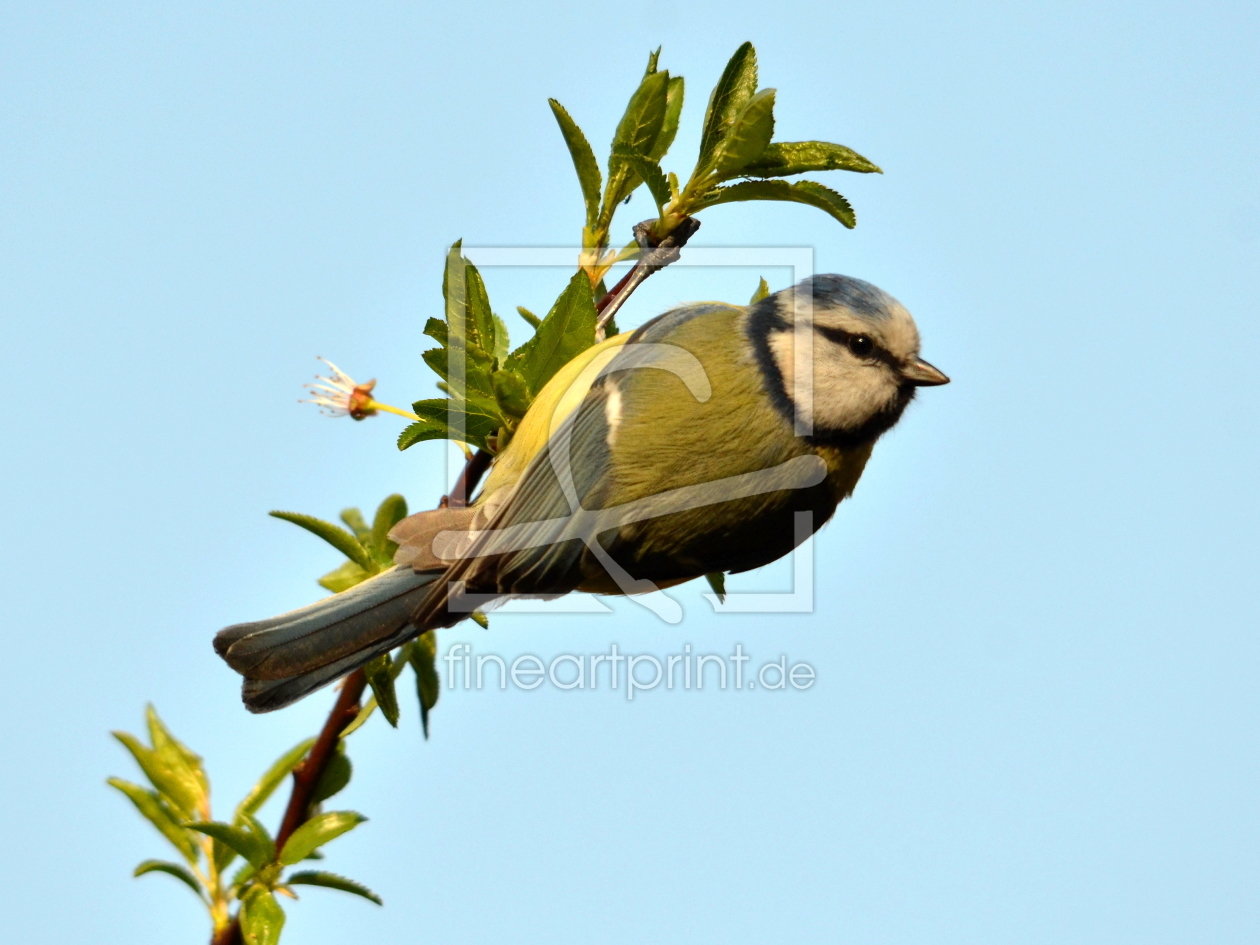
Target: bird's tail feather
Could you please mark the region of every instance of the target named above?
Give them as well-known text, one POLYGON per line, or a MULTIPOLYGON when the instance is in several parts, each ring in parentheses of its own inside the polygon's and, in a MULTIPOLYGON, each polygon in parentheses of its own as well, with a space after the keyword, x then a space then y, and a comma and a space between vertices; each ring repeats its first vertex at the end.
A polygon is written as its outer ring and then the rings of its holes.
POLYGON ((411 615, 429 592, 439 573, 416 573, 410 566, 397 566, 332 597, 270 619, 227 627, 215 636, 215 650, 244 678, 243 697, 246 707, 255 712, 266 712, 286 706, 402 643, 422 630, 411 625, 411 615))

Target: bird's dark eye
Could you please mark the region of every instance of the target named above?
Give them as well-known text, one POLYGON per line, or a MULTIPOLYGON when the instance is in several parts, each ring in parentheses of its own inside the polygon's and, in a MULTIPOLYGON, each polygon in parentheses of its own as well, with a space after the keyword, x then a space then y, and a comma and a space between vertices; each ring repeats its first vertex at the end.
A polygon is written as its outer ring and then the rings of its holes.
POLYGON ((852 354, 860 358, 866 358, 870 357, 874 349, 874 343, 868 336, 862 335, 853 335, 848 340, 848 347, 852 354))

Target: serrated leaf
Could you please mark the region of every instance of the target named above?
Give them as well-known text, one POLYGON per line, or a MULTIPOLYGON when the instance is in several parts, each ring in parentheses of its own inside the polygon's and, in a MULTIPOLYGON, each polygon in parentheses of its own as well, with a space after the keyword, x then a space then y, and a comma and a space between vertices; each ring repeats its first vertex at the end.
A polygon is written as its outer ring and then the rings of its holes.
POLYGON ((211 837, 245 858, 256 867, 260 868, 270 862, 272 858, 266 844, 247 828, 215 821, 189 822, 186 827, 211 837))
MULTIPOLYGON (((458 241, 450 248, 443 276, 443 289, 448 337, 446 347, 453 351, 464 351, 468 361, 489 365, 495 345, 493 334, 494 326, 488 298, 483 282, 475 266, 461 253, 462 241, 458 241)), ((473 366, 469 362, 467 369, 470 374, 473 366)), ((429 358, 425 357, 426 362, 433 366, 429 358)))
POLYGON ((468 323, 470 331, 470 354, 473 348, 480 349, 488 358, 492 360, 496 345, 495 333, 496 327, 495 320, 483 280, 475 266, 467 262, 466 282, 468 323))
POLYGON ((392 663, 389 654, 385 653, 375 658, 365 665, 363 669, 380 709, 391 726, 396 728, 399 720, 399 708, 394 685, 394 678, 390 671, 392 663))
POLYGON ((373 576, 353 561, 346 560, 337 568, 316 580, 319 585, 334 593, 339 593, 352 587, 373 576))
POLYGON ((125 795, 142 815, 174 846, 189 863, 195 865, 198 861, 198 849, 194 839, 181 824, 177 816, 156 792, 147 790, 140 786, 116 777, 110 777, 106 782, 125 795))
POLYGON ((725 579, 725 574, 722 572, 713 572, 705 575, 706 580, 711 588, 718 598, 720 603, 724 603, 726 598, 725 579))
POLYGON ((647 186, 653 197, 659 214, 663 209, 670 199, 670 192, 668 182, 664 173, 656 162, 650 158, 631 152, 617 152, 617 156, 628 163, 634 170, 636 174, 647 186))
POLYGON ((371 549, 379 562, 386 566, 391 564, 398 545, 388 538, 388 532, 400 521, 407 516, 407 502, 401 494, 394 493, 383 500, 376 511, 372 526, 370 540, 371 549))
POLYGON ((531 339, 510 355, 505 366, 509 370, 517 370, 524 378, 532 393, 536 394, 556 372, 578 354, 595 344, 595 324, 597 319, 589 280, 584 271, 577 271, 531 339))
POLYGON ((644 77, 632 97, 615 132, 612 144, 613 151, 626 150, 645 155, 650 154, 662 128, 666 112, 669 81, 669 72, 653 72, 644 77))
POLYGON ((683 76, 671 76, 667 92, 666 109, 660 132, 653 146, 647 156, 658 162, 666 155, 677 134, 684 99, 685 85, 683 76))
POLYGON ((797 202, 816 207, 823 210, 847 227, 852 229, 856 224, 856 218, 851 206, 843 196, 820 184, 811 181, 789 182, 778 180, 743 181, 726 187, 718 188, 706 197, 704 205, 709 206, 725 203, 758 200, 797 202))
POLYGON ((144 745, 131 734, 117 731, 112 733, 116 739, 126 747, 158 793, 178 812, 186 818, 196 815, 200 798, 199 784, 185 771, 172 769, 157 752, 144 745))
POLYGON ((288 885, 308 885, 317 886, 340 890, 360 896, 373 902, 378 905, 383 905, 383 900, 366 886, 355 881, 339 875, 324 871, 302 871, 290 875, 283 881, 288 885))
POLYGON ((819 141, 773 142, 753 161, 742 169, 742 175, 762 178, 779 177, 814 171, 844 170, 862 173, 883 173, 879 167, 856 152, 844 146, 819 141))
POLYGON ((153 705, 149 703, 146 707, 146 721, 154 753, 165 766, 188 787, 196 799, 195 810, 208 810, 209 799, 209 782, 204 770, 202 758, 174 737, 163 723, 153 705))
POLYGON ((455 401, 448 399, 430 399, 416 402, 412 405, 414 411, 421 419, 404 430, 399 439, 400 449, 404 449, 416 442, 426 439, 448 437, 462 440, 484 448, 486 438, 495 434, 503 422, 502 418, 471 409, 461 409, 455 401), (435 435, 430 431, 440 427, 441 433, 435 435), (463 436, 459 435, 459 424, 463 424, 463 436))
POLYGON ((265 772, 238 806, 236 812, 238 817, 245 814, 254 814, 269 798, 285 779, 302 760, 315 742, 315 738, 309 738, 297 744, 280 756, 265 772))
MULTIPOLYGON (((400 451, 405 450, 417 443, 430 440, 447 438, 447 427, 443 424, 439 424, 426 420, 412 423, 402 430, 397 440, 397 447, 400 451)), ((332 590, 332 586, 324 583, 324 579, 320 579, 320 583, 332 590)), ((331 578, 338 572, 332 572, 325 578, 331 578)))
POLYGON ((770 289, 766 280, 762 277, 757 288, 750 299, 749 305, 753 305, 765 298, 770 294, 770 289))
POLYGON ((264 887, 255 885, 246 892, 240 911, 241 932, 246 945, 277 945, 285 922, 285 914, 272 892, 264 887))
POLYGON ((706 111, 697 170, 707 167, 719 143, 729 130, 739 112, 757 91, 757 64, 755 50, 750 42, 745 42, 736 51, 728 62, 717 84, 712 91, 706 111))
POLYGON ((440 678, 436 667, 437 649, 436 631, 429 631, 418 637, 413 643, 410 659, 416 678, 417 694, 425 739, 429 738, 429 713, 438 701, 440 693, 440 678))
POLYGON ((311 852, 366 821, 362 815, 352 811, 334 811, 317 815, 306 822, 292 834, 281 852, 280 862, 286 865, 291 865, 303 859, 311 852))
POLYGON ((549 104, 560 128, 577 174, 583 197, 586 215, 586 225, 593 228, 598 217, 600 205, 600 195, 603 185, 602 176, 593 149, 580 128, 560 103, 554 99, 549 99, 549 104))
POLYGON ((367 551, 355 536, 341 527, 309 515, 283 511, 271 511, 269 515, 292 523, 309 531, 324 540, 350 559, 372 574, 379 570, 367 551))
POLYGON ((351 507, 342 510, 339 516, 343 523, 347 526, 358 541, 366 547, 371 533, 361 511, 356 507, 351 507))
POLYGON ((133 877, 138 877, 155 872, 161 872, 173 876, 188 886, 199 898, 203 898, 201 885, 189 870, 178 864, 160 860, 150 859, 144 861, 137 866, 133 872, 133 877))
POLYGON ((530 311, 522 306, 517 306, 516 309, 520 315, 535 331, 541 323, 541 319, 530 311))
POLYGON ((499 315, 491 313, 494 329, 495 345, 491 354, 500 365, 510 351, 510 336, 506 325, 499 315))
POLYGON ((719 143, 715 151, 713 160, 714 170, 720 178, 730 177, 762 154, 770 143, 774 129, 773 111, 775 95, 775 89, 765 89, 756 93, 739 112, 729 130, 719 143))
POLYGON ((426 323, 423 333, 437 341, 444 347, 448 345, 448 330, 446 322, 440 319, 429 317, 426 323))
POLYGON ((312 803, 320 803, 332 797, 342 790, 350 783, 353 772, 353 765, 345 751, 344 738, 339 741, 337 751, 329 761, 312 795, 312 803))
POLYGON ((528 387, 523 376, 519 372, 507 369, 494 372, 492 378, 497 402, 503 414, 508 417, 523 418, 531 403, 528 387))
POLYGON ((245 827, 258 843, 262 851, 261 858, 264 863, 269 863, 275 861, 276 851, 275 843, 270 833, 258 819, 249 813, 243 813, 239 815, 241 826, 245 827))

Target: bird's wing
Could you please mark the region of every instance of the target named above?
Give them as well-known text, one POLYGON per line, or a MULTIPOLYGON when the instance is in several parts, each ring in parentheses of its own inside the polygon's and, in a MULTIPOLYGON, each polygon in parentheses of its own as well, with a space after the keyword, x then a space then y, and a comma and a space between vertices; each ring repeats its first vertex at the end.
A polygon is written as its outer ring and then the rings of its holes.
MULTIPOLYGON (((638 330, 596 373, 579 405, 533 455, 515 483, 495 491, 486 504, 493 507, 488 524, 442 578, 445 589, 462 580, 471 593, 559 595, 579 588, 610 593, 625 592, 626 582, 609 576, 609 570, 636 577, 636 561, 651 559, 651 579, 676 580, 752 564, 745 560, 783 544, 760 535, 731 543, 730 536, 769 509, 784 506, 789 492, 817 485, 824 473, 822 461, 799 444, 768 400, 743 330, 744 308, 706 302, 669 311, 638 330), (729 555, 709 548, 708 537, 729 544, 729 555)), ((441 620, 447 602, 437 592, 417 616, 419 621, 441 620)), ((774 557, 791 547, 790 526, 786 545, 774 557)))

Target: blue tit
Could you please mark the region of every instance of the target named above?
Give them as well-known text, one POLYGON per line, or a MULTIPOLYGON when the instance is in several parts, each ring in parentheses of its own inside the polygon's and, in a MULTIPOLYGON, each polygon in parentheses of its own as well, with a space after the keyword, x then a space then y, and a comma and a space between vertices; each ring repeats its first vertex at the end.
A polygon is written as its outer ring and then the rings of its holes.
POLYGON ((624 595, 663 588, 716 572, 739 572, 763 566, 787 553, 832 516, 839 502, 851 494, 879 437, 897 422, 920 387, 945 384, 950 379, 919 356, 920 339, 913 317, 900 303, 870 283, 838 275, 819 275, 746 306, 712 303, 686 304, 588 350, 560 370, 540 392, 508 445, 497 455, 482 492, 469 508, 432 510, 403 519, 389 535, 399 544, 394 567, 342 593, 275 618, 227 627, 215 637, 216 651, 244 678, 243 697, 249 710, 263 713, 289 704, 422 633, 455 624, 476 608, 516 596, 555 597, 574 591, 624 595), (809 530, 797 528, 799 513, 808 513, 809 530))

